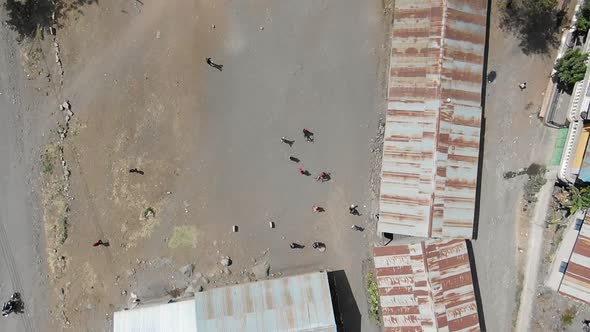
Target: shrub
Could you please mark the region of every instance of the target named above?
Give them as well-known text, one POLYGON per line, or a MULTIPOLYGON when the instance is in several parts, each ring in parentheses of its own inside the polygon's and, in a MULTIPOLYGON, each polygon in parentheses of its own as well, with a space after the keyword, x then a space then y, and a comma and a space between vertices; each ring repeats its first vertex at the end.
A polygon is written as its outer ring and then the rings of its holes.
POLYGON ((573 86, 576 82, 580 81, 584 78, 587 66, 585 62, 588 57, 588 54, 582 53, 580 49, 576 49, 572 50, 568 50, 565 54, 557 63, 556 67, 558 78, 560 83, 566 86, 573 86))

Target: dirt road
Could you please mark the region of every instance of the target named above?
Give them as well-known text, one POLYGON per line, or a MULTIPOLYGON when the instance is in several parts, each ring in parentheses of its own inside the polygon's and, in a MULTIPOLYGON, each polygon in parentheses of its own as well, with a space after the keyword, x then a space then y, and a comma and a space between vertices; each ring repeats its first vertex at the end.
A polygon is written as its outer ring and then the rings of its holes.
POLYGON ((537 116, 552 65, 555 49, 549 54, 524 54, 520 40, 511 32, 501 30, 498 3, 492 3, 489 51, 487 71, 497 71, 497 80, 487 85, 485 108, 485 122, 484 157, 483 161, 478 239, 473 242, 476 264, 487 331, 510 331, 516 318, 521 289, 522 269, 524 265, 519 254, 519 247, 526 247, 526 241, 519 230, 523 224, 527 226, 521 229, 528 229, 528 219, 522 217, 523 187, 527 176, 506 180, 503 176, 506 171, 516 171, 535 163, 546 165, 552 153, 556 132, 544 126, 537 116), (518 82, 527 81, 527 90, 518 90, 518 82))
MULTIPOLYGON (((41 233, 39 207, 36 190, 39 176, 39 158, 44 141, 43 132, 47 128, 51 117, 46 107, 41 106, 43 99, 34 93, 24 74, 18 46, 15 41, 16 36, 4 24, 0 28, 0 85, 0 273, 0 302, 6 301, 14 291, 20 292, 26 309, 23 314, 0 319, 0 331, 38 331, 48 317, 47 305, 47 296, 43 257, 44 250, 41 233)), ((4 21, 4 13, 2 9, 0 16, 0 20, 4 21)))

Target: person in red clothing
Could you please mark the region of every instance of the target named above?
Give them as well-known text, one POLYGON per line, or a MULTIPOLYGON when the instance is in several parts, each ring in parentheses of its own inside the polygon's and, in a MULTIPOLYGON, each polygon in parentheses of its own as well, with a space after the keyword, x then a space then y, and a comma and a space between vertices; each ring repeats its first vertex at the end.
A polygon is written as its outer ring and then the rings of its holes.
POLYGON ((309 176, 311 174, 308 171, 301 167, 300 166, 299 171, 301 175, 309 176))
POLYGON ((109 243, 107 242, 105 242, 99 239, 98 241, 93 244, 93 247, 103 246, 108 247, 109 245, 109 243))

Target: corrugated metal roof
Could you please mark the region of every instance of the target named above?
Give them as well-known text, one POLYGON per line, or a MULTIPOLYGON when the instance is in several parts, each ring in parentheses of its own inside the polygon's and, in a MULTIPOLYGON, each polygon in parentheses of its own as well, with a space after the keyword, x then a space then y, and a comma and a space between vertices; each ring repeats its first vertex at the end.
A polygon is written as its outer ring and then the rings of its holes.
POLYGON ((384 331, 410 331, 414 332, 429 331, 480 331, 478 311, 466 241, 455 239, 453 240, 431 240, 409 245, 396 245, 374 248, 375 274, 379 289, 383 317, 384 331))
POLYGON ((214 289, 199 293, 193 299, 180 302, 148 306, 139 306, 137 309, 115 312, 114 317, 114 332, 207 332, 211 331, 220 332, 248 331, 263 332, 287 331, 292 332, 337 332, 328 280, 326 272, 317 272, 297 276, 261 281, 214 289))
POLYGON ((114 332, 165 332, 169 331, 182 332, 196 332, 195 303, 193 299, 174 303, 146 306, 140 306, 135 309, 123 311, 114 312, 114 332))
POLYGON ((209 290, 205 292, 196 294, 195 299, 196 316, 198 331, 232 332, 237 331, 267 332, 276 331, 336 331, 336 326, 327 276, 325 272, 302 275, 262 281, 209 290))
POLYGON ((563 294, 583 302, 590 304, 590 218, 590 214, 587 213, 583 224, 581 228, 563 278, 559 288, 559 293, 563 294))
POLYGON ((383 153, 379 230, 383 232, 426 237, 453 237, 472 238, 473 231, 481 120, 481 96, 486 29, 487 0, 395 0, 391 48, 389 90, 383 153))

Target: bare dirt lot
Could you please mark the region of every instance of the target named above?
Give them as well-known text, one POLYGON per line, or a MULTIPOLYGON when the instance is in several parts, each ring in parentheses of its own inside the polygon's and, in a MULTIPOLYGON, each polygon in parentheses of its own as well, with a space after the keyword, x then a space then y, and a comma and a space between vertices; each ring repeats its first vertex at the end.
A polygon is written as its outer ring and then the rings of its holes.
POLYGON ((390 18, 381 1, 306 1, 297 3, 228 1, 104 1, 70 14, 68 23, 56 33, 64 70, 63 85, 56 90, 61 99, 70 101, 73 113, 63 141, 58 140, 62 127, 55 128, 43 158, 54 170, 45 172, 43 192, 50 286, 51 329, 102 331, 112 328, 112 312, 128 307, 132 292, 145 302, 214 287, 266 277, 263 269, 254 275, 252 266, 268 264, 270 277, 320 270, 344 270, 354 297, 341 304, 349 330, 373 331, 379 328, 369 319, 362 268, 374 239, 374 206, 371 179, 379 171, 373 168, 380 152, 373 147, 383 112, 390 18), (332 180, 321 184, 313 178, 321 171, 331 172, 332 180), (301 132, 304 127, 315 133, 315 143, 305 142, 301 132), (313 241, 325 242, 327 250, 324 254, 310 248, 313 241), (206 56, 223 65, 221 72, 205 64, 206 56), (347 206, 358 203, 361 216, 350 216, 347 206), (282 135, 296 140, 292 147, 280 143, 282 135), (192 275, 178 270, 187 264, 195 264, 192 275), (304 250, 289 249, 291 241, 306 245, 304 250), (351 230, 352 223, 369 228, 363 233, 351 230), (233 262, 228 268, 219 263, 226 254, 233 262), (108 247, 92 245, 98 238, 110 242, 108 247), (301 176, 297 167, 308 169, 314 176, 301 176), (325 207, 325 213, 312 213, 313 205, 325 207), (287 159, 291 154, 301 160, 299 165, 287 159), (144 171, 144 175, 128 172, 132 167, 144 171), (232 233, 232 225, 238 225, 238 233, 232 233))

